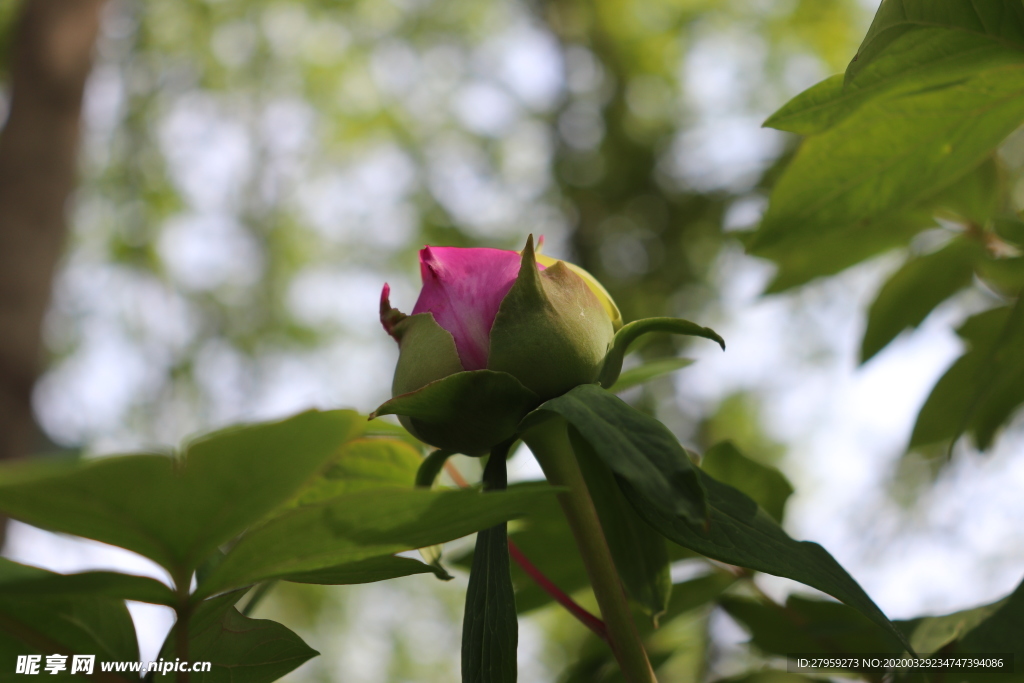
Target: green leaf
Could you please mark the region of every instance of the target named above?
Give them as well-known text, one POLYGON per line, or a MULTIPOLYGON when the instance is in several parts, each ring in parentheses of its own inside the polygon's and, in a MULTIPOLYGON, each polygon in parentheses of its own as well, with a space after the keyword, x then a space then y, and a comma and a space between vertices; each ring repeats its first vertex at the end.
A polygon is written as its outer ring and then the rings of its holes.
MULTIPOLYGON (((480 531, 477 537, 466 597, 462 635, 462 683, 515 683, 517 675, 518 624, 515 597, 510 571, 507 526, 504 522, 480 531)), ((487 490, 503 490, 507 486, 505 448, 493 452, 484 471, 484 483, 487 490)))
POLYGON ((933 253, 908 260, 883 286, 869 309, 867 324, 861 347, 861 362, 866 362, 905 329, 917 327, 935 307, 972 282, 975 261, 983 255, 980 245, 965 238, 952 240, 946 247, 933 253))
MULTIPOLYGON (((101 661, 137 661, 138 649, 133 622, 123 601, 106 596, 68 593, 47 595, 32 593, 17 595, 0 591, 0 670, 13 675, 17 656, 28 654, 97 655, 97 670, 101 661)), ((2 559, 0 563, 0 584, 40 581, 60 582, 60 575, 2 559)))
POLYGON ((966 79, 943 87, 870 100, 837 125, 806 140, 774 188, 767 214, 749 246, 755 254, 785 239, 796 239, 893 216, 915 205, 974 169, 1024 118, 1024 55, 1020 55, 1019 63, 986 70, 966 79))
POLYGON ((581 385, 563 395, 542 404, 523 424, 533 419, 544 419, 544 413, 553 413, 562 416, 587 441, 605 464, 632 490, 668 514, 677 515, 699 522, 706 518, 706 500, 697 471, 672 433, 657 420, 636 410, 609 392, 595 385, 581 385))
MULTIPOLYGON (((416 474, 416 487, 430 489, 447 461, 454 453, 447 450, 439 449, 434 451, 423 460, 416 474)), ((438 578, 445 580, 452 578, 444 568, 442 562, 443 548, 440 544, 419 549, 419 553, 425 562, 436 570, 438 578)))
POLYGON ((134 455, 73 462, 24 462, 5 464, 0 470, 0 510, 17 519, 46 529, 83 536, 123 547, 155 560, 174 574, 186 575, 221 545, 289 498, 324 465, 340 444, 356 434, 366 420, 352 411, 308 412, 281 422, 232 428, 206 436, 188 445, 180 459, 156 455, 134 455))
POLYGON ((380 406, 370 417, 393 414, 408 418, 413 432, 434 446, 469 455, 481 455, 489 451, 492 446, 511 437, 522 417, 540 403, 540 399, 510 374, 487 370, 457 373, 431 383, 416 391, 394 397, 380 406))
POLYGON ((403 427, 399 424, 395 424, 381 419, 377 419, 369 422, 364 426, 362 434, 365 436, 378 436, 398 439, 408 444, 423 453, 425 450, 425 444, 410 433, 403 427))
POLYGON ((765 126, 805 135, 821 133, 841 122, 869 100, 901 96, 931 88, 946 87, 973 76, 979 72, 1020 61, 1020 53, 975 35, 942 28, 925 28, 903 34, 890 45, 886 51, 861 69, 851 82, 842 75, 830 77, 793 98, 765 122, 765 126))
MULTIPOLYGON (((710 574, 675 585, 669 607, 662 620, 662 630, 656 630, 654 624, 648 621, 638 622, 637 627, 645 643, 652 666, 656 672, 671 658, 680 653, 679 642, 672 638, 666 642, 658 636, 668 630, 665 626, 673 619, 697 608, 707 606, 738 579, 726 571, 715 571, 710 574)), ((559 680, 565 683, 625 683, 608 645, 591 634, 587 638, 575 664, 559 680)), ((703 650, 703 642, 697 647, 703 650)))
POLYGON ((571 443, 596 509, 616 568, 628 595, 656 624, 667 609, 672 589, 669 558, 665 539, 638 516, 620 490, 613 473, 595 453, 590 444, 574 429, 569 429, 571 443))
POLYGON ((932 207, 919 206, 896 215, 807 234, 797 232, 779 235, 768 245, 751 246, 759 235, 751 232, 745 242, 750 253, 776 263, 777 270, 765 293, 778 293, 804 284, 818 277, 832 275, 871 257, 908 243, 913 236, 934 223, 932 207))
MULTIPOLYGON (((248 587, 223 593, 215 597, 199 601, 194 604, 189 620, 189 628, 192 635, 196 634, 220 622, 228 609, 236 605, 249 591, 248 587)), ((173 653, 176 645, 176 631, 179 624, 175 623, 166 636, 160 651, 160 657, 167 659, 174 659, 173 653)))
POLYGON ((785 506, 794 489, 786 477, 777 469, 757 462, 743 455, 732 442, 726 441, 717 444, 707 451, 701 462, 701 469, 717 480, 737 489, 751 498, 777 522, 781 522, 784 516, 785 506))
POLYGON ((980 261, 978 265, 978 274, 992 287, 1003 292, 1006 296, 1017 297, 1024 293, 1024 257, 987 259, 980 261))
POLYGON ((528 484, 485 495, 475 490, 443 491, 380 489, 355 493, 318 504, 301 507, 274 518, 243 536, 197 591, 199 597, 273 578, 288 579, 291 574, 302 574, 449 541, 528 513, 532 506, 558 490, 545 484, 528 484))
MULTIPOLYGON (((679 654, 682 648, 676 639, 667 640, 663 637, 672 631, 666 626, 675 618, 698 608, 711 606, 721 593, 738 581, 734 574, 723 570, 715 570, 710 573, 674 586, 669 606, 662 619, 662 628, 658 629, 650 622, 638 622, 637 627, 655 673, 671 658, 679 654)), ((571 669, 561 680, 565 683, 575 682, 580 683, 626 683, 607 644, 590 635, 571 669)), ((702 642, 697 647, 704 647, 702 642)), ((673 673, 678 674, 678 668, 673 673)))
POLYGON ((719 679, 718 683, 827 683, 826 679, 815 678, 804 675, 775 670, 762 670, 741 675, 741 676, 719 679))
POLYGON ((719 335, 712 330, 682 319, 657 317, 634 321, 622 327, 615 335, 612 345, 605 358, 599 381, 601 386, 607 388, 615 384, 619 376, 624 358, 630 346, 642 335, 657 332, 703 337, 717 342, 725 351, 725 343, 719 335))
POLYGON ((991 443, 997 430, 1024 401, 1024 328, 1024 298, 1012 307, 1003 307, 984 312, 968 319, 957 331, 969 346, 968 351, 953 364, 936 384, 918 415, 910 441, 911 448, 958 438, 964 431, 969 431, 980 449, 986 449, 991 443))
POLYGON ((984 654, 1013 653, 1015 673, 997 673, 971 672, 961 678, 968 683, 988 681, 992 683, 1007 683, 1020 680, 1020 668, 1024 658, 1024 581, 1000 604, 994 613, 964 635, 954 650, 955 653, 972 654, 984 654))
POLYGON ((995 231, 998 236, 1020 247, 1024 247, 1024 221, 1014 218, 998 218, 993 221, 993 226, 995 231))
POLYGON ((795 541, 762 509, 749 497, 701 472, 710 510, 710 518, 707 524, 694 524, 682 515, 672 515, 627 486, 622 489, 644 519, 672 541, 718 561, 792 579, 823 591, 844 602, 887 630, 909 649, 909 643, 885 616, 856 582, 825 549, 816 543, 795 541))
MULTIPOLYGON (((628 683, 622 674, 612 652, 604 642, 589 648, 576 659, 572 666, 560 675, 558 679, 559 683, 628 683)), ((651 665, 655 672, 672 657, 672 652, 648 652, 651 665)))
POLYGON ((999 610, 1007 601, 1007 597, 994 603, 942 616, 925 617, 915 620, 914 627, 911 633, 911 643, 917 652, 925 656, 932 654, 960 639, 999 610))
POLYGON ((685 358, 664 358, 655 360, 622 372, 609 390, 616 393, 621 392, 690 365, 695 361, 685 358))
POLYGON ((944 0, 938 3, 927 0, 887 0, 882 2, 866 35, 847 71, 847 81, 857 80, 878 57, 886 52, 903 36, 909 32, 924 30, 934 27, 941 27, 987 41, 1009 49, 1024 50, 1024 10, 1017 0, 989 0, 983 3, 972 0, 944 0))
POLYGON ((770 128, 804 135, 808 135, 826 130, 852 110, 848 102, 849 96, 844 94, 844 75, 836 75, 826 79, 797 95, 767 119, 763 125, 770 128))
POLYGON ((354 439, 343 444, 319 474, 290 502, 290 506, 312 504, 350 493, 384 487, 413 487, 418 467, 423 459, 418 449, 403 441, 391 438, 370 437, 354 439))
POLYGON ((675 585, 663 619, 664 624, 690 611, 709 604, 718 599, 723 592, 737 582, 738 578, 730 572, 719 570, 675 585))
POLYGON ((430 573, 442 580, 450 580, 454 578, 438 565, 426 563, 410 558, 386 555, 303 573, 289 574, 287 578, 289 582, 328 585, 349 585, 376 582, 413 575, 430 573))
MULTIPOLYGON (((0 596, 63 596, 86 595, 98 596, 172 606, 176 604, 175 594, 169 587, 152 578, 104 571, 94 571, 67 575, 46 573, 41 575, 35 574, 22 578, 17 578, 0 575, 0 596)), ((1 564, 14 564, 7 560, 0 558, 1 564)))
POLYGON ((745 626, 751 635, 751 642, 763 652, 783 656, 793 653, 822 654, 880 653, 901 654, 905 647, 887 631, 848 606, 838 603, 793 596, 789 597, 783 606, 732 596, 723 597, 718 601, 728 614, 745 626))
POLYGON ((980 246, 988 243, 992 235, 983 231, 997 213, 1001 204, 1008 200, 1005 176, 1001 163, 998 159, 999 153, 991 155, 973 170, 950 186, 937 193, 929 202, 934 205, 936 215, 959 223, 964 227, 968 237, 974 238, 980 246))
MULTIPOLYGON (((987 218, 978 214, 990 214, 1000 188, 998 168, 992 156, 964 176, 913 206, 898 213, 810 234, 798 232, 780 235, 770 245, 751 248, 751 253, 777 263, 778 269, 766 292, 773 293, 803 284, 817 277, 833 274, 884 251, 907 245, 915 235, 925 229, 936 225, 936 214, 983 226, 987 218)), ((757 232, 747 239, 748 247, 756 238, 757 232)))
MULTIPOLYGON (((231 594, 227 599, 208 600, 198 606, 190 621, 189 640, 189 659, 194 662, 208 661, 212 664, 210 672, 192 672, 189 679, 195 683, 269 683, 282 677, 319 653, 308 646, 294 632, 274 621, 243 616, 233 605, 241 595, 231 594)), ((173 629, 160 654, 169 661, 174 661, 173 647, 176 635, 173 629)), ((173 681, 178 676, 174 671, 152 677, 158 681, 173 681)))

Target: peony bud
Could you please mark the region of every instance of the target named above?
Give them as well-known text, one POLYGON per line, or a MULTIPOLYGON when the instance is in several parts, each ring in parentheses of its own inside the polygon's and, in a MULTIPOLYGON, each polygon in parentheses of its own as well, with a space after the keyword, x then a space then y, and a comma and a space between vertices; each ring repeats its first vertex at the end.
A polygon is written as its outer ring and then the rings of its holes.
POLYGON ((531 237, 522 253, 494 249, 426 247, 419 253, 423 287, 410 317, 390 307, 388 285, 381 294, 381 320, 384 327, 399 343, 400 355, 391 392, 396 398, 420 391, 429 384, 463 371, 512 377, 453 382, 451 387, 475 387, 496 385, 516 387, 516 396, 495 397, 494 391, 453 399, 461 406, 474 406, 473 415, 432 416, 429 427, 421 420, 402 415, 401 408, 377 411, 398 413, 404 425, 421 438, 438 446, 468 452, 484 452, 509 436, 521 415, 489 415, 487 405, 514 406, 524 414, 541 402, 580 385, 597 381, 622 316, 605 290, 586 271, 561 261, 535 256, 531 237), (469 420, 474 420, 473 443, 460 436, 469 420))

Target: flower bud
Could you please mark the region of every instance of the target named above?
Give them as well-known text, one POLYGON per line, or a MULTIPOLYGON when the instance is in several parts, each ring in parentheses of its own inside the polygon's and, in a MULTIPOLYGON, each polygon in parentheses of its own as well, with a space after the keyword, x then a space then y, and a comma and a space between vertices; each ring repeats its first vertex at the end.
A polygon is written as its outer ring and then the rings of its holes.
POLYGON ((381 319, 384 328, 399 342, 400 354, 392 388, 395 398, 377 411, 398 413, 405 427, 421 438, 440 447, 482 452, 513 435, 509 432, 523 415, 489 415, 490 406, 507 412, 512 405, 524 415, 542 401, 559 395, 578 385, 597 381, 617 328, 621 326, 621 316, 607 292, 583 269, 545 257, 536 258, 531 237, 522 253, 482 248, 427 247, 419 252, 423 287, 410 317, 390 307, 387 284, 382 292, 381 319), (460 372, 482 372, 486 375, 507 374, 511 379, 451 382, 452 391, 480 391, 480 396, 451 397, 464 413, 444 416, 431 415, 427 429, 422 417, 403 415, 398 399, 460 372), (457 434, 471 418, 477 435, 473 444, 463 443, 457 434), (497 397, 480 386, 513 386, 517 395, 497 397), (472 406, 473 415, 464 414, 465 406, 472 406), (494 430, 486 427, 493 420, 494 430))

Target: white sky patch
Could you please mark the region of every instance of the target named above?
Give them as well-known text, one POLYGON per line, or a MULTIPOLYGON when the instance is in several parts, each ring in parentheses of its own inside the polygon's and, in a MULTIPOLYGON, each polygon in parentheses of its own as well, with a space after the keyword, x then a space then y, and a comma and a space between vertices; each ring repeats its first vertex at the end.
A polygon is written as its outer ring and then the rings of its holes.
POLYGON ((415 86, 421 76, 420 57, 412 47, 402 41, 386 41, 374 48, 371 57, 371 72, 375 81, 382 90, 394 97, 400 97, 411 88, 415 86))
POLYGON ((319 234, 333 242, 350 245, 362 243, 385 248, 398 248, 407 243, 416 228, 417 218, 407 198, 418 186, 417 169, 406 153, 394 145, 384 144, 363 151, 347 166, 311 178, 298 189, 297 202, 305 217, 319 234))
MULTIPOLYGON (((82 538, 53 533, 16 521, 10 521, 3 555, 10 560, 60 573, 74 573, 86 571, 115 571, 153 578, 168 586, 172 583, 168 572, 154 562, 135 553, 110 545, 82 538)), ((156 660, 163 642, 174 621, 173 612, 169 607, 130 602, 128 606, 136 626, 141 661, 156 660)))
POLYGON ((254 237, 229 214, 183 214, 170 219, 160 234, 158 248, 163 261, 179 284, 187 289, 198 290, 209 290, 224 286, 242 288, 254 286, 263 274, 263 250, 254 237))
POLYGON ((483 136, 500 137, 518 117, 517 105, 514 99, 499 86, 483 81, 468 84, 457 93, 453 101, 454 110, 459 120, 468 129, 483 136))
POLYGON ((782 150, 785 134, 775 130, 760 128, 760 117, 740 116, 733 115, 700 122, 696 126, 683 130, 674 141, 669 154, 664 161, 667 172, 684 187, 706 192, 718 189, 741 191, 751 186, 782 150))
POLYGON ((381 327, 379 321, 379 300, 383 283, 396 278, 383 279, 380 272, 355 270, 350 268, 315 267, 300 272, 290 285, 288 295, 289 306, 301 321, 314 325, 330 323, 344 327, 351 335, 375 338, 381 327))
POLYGON ((159 126, 160 141, 175 183, 192 206, 199 210, 214 211, 231 208, 236 202, 243 184, 249 179, 253 153, 251 141, 245 127, 239 121, 232 119, 230 113, 210 95, 198 93, 184 97, 173 106, 159 126))
POLYGON ((521 208, 498 178, 479 148, 458 136, 452 135, 439 139, 428 149, 428 181, 432 193, 461 224, 478 237, 489 237, 494 238, 523 231, 521 226, 514 222, 521 208))
POLYGON ((499 73, 502 80, 527 106, 536 111, 547 111, 553 107, 561 95, 564 86, 563 69, 560 45, 550 33, 524 21, 502 36, 498 41, 500 53, 499 62, 499 73))

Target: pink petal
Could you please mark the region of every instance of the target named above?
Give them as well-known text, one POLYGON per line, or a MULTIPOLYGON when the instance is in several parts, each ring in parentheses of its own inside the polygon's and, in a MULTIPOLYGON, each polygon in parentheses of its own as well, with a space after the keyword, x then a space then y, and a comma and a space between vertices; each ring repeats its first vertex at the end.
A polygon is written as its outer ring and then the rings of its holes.
POLYGON ((521 256, 518 252, 487 248, 426 247, 419 252, 423 287, 412 314, 430 312, 441 327, 452 334, 463 366, 467 370, 486 369, 489 350, 489 334, 501 302, 512 286, 518 274, 521 256))

